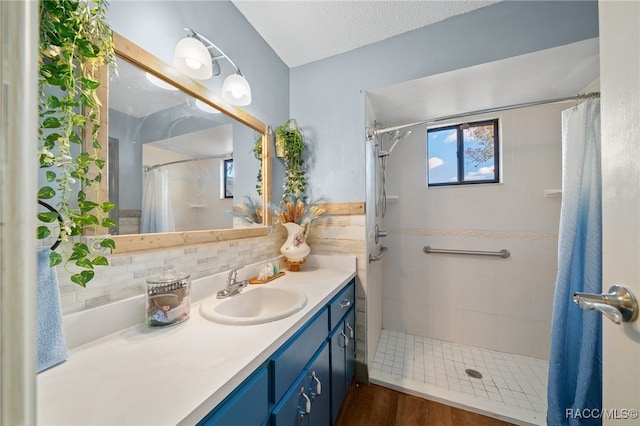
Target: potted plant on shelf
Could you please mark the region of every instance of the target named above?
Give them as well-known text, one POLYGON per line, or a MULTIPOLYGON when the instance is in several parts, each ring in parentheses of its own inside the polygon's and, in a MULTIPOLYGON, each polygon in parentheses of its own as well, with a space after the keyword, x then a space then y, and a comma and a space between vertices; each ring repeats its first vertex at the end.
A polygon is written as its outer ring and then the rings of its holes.
POLYGON ((286 167, 286 172, 283 198, 280 205, 273 207, 274 215, 287 230, 288 235, 284 243, 281 247, 281 252, 289 265, 290 271, 299 271, 301 264, 305 263, 305 258, 310 252, 310 248, 306 242, 310 230, 311 224, 322 216, 326 217, 326 211, 308 200, 306 193, 307 181, 303 158, 305 146, 304 135, 295 119, 290 119, 275 129, 276 137, 276 151, 280 151, 286 167))
POLYGON ((277 156, 283 158, 285 164, 286 170, 283 201, 286 201, 288 195, 299 197, 304 196, 307 184, 306 177, 306 173, 304 169, 303 153, 305 148, 304 135, 297 123, 295 119, 290 119, 275 129, 275 139, 277 156))
MULTIPOLYGON (((102 170, 106 162, 99 154, 100 144, 98 139, 100 102, 96 92, 99 86, 97 76, 98 68, 106 66, 115 67, 115 58, 111 30, 104 20, 108 4, 106 0, 97 0, 90 2, 75 0, 42 0, 40 4, 39 85, 40 89, 39 166, 46 171, 43 175, 46 181, 38 190, 38 201, 44 205, 55 201, 56 209, 50 206, 52 211, 38 214, 38 219, 45 223, 37 228, 37 239, 43 239, 49 236, 54 222, 59 221, 60 235, 57 241, 68 241, 69 237, 82 235, 85 230, 93 230, 101 226, 107 228, 115 226, 115 222, 106 216, 115 204, 96 199, 97 187, 103 177, 102 170)), ((71 275, 71 281, 84 287, 94 276, 93 266, 109 264, 104 256, 92 256, 87 245, 80 241, 71 245, 71 253, 67 254, 67 262, 72 262, 80 268, 80 272, 71 275)), ((63 255, 52 250, 49 258, 51 267, 63 262, 63 255)), ((105 237, 99 244, 105 248, 115 248, 114 241, 105 237)))

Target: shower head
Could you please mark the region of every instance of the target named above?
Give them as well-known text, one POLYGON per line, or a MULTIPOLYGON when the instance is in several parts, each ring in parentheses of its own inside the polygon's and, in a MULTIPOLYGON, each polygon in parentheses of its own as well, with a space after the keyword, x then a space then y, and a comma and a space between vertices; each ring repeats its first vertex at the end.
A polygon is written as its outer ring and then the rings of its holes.
POLYGON ((399 141, 405 138, 411 134, 411 131, 406 131, 402 133, 401 134, 400 130, 396 130, 395 132, 391 133, 391 137, 390 139, 392 143, 391 147, 386 151, 380 151, 379 154, 379 158, 381 153, 385 153, 384 157, 385 156, 388 156, 393 150, 399 141))
POLYGON ((392 132, 388 132, 388 133, 390 136, 389 140, 393 141, 400 137, 400 130, 396 130, 392 132))

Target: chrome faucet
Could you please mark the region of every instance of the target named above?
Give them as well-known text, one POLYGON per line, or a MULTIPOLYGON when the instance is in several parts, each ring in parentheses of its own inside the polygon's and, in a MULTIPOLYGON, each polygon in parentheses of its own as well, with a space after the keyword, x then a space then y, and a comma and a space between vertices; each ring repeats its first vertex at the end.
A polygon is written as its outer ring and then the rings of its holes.
POLYGON ((241 281, 236 281, 238 269, 233 269, 228 275, 226 288, 218 292, 216 297, 219 299, 225 298, 239 293, 242 289, 248 285, 248 281, 245 280, 241 281))

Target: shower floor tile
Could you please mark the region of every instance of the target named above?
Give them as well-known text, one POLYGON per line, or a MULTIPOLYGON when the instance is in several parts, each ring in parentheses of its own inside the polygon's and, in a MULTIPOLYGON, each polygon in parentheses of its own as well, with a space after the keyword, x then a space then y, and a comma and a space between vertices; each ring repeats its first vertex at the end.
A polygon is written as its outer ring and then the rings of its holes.
POLYGON ((546 425, 546 397, 548 361, 462 345, 383 329, 378 345, 370 375, 371 382, 430 399, 474 411, 517 424, 526 425, 546 425), (467 374, 467 368, 481 373, 482 378, 474 378, 467 374))

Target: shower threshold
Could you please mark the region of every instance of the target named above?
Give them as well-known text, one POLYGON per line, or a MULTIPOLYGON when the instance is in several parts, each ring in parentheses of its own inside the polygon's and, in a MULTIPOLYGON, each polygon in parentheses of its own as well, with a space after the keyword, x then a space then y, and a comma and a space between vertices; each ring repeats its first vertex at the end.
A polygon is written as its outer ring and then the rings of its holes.
POLYGON ((546 425, 546 398, 548 361, 479 348, 388 330, 383 329, 370 373, 370 382, 386 387, 509 422, 518 425, 546 425))

